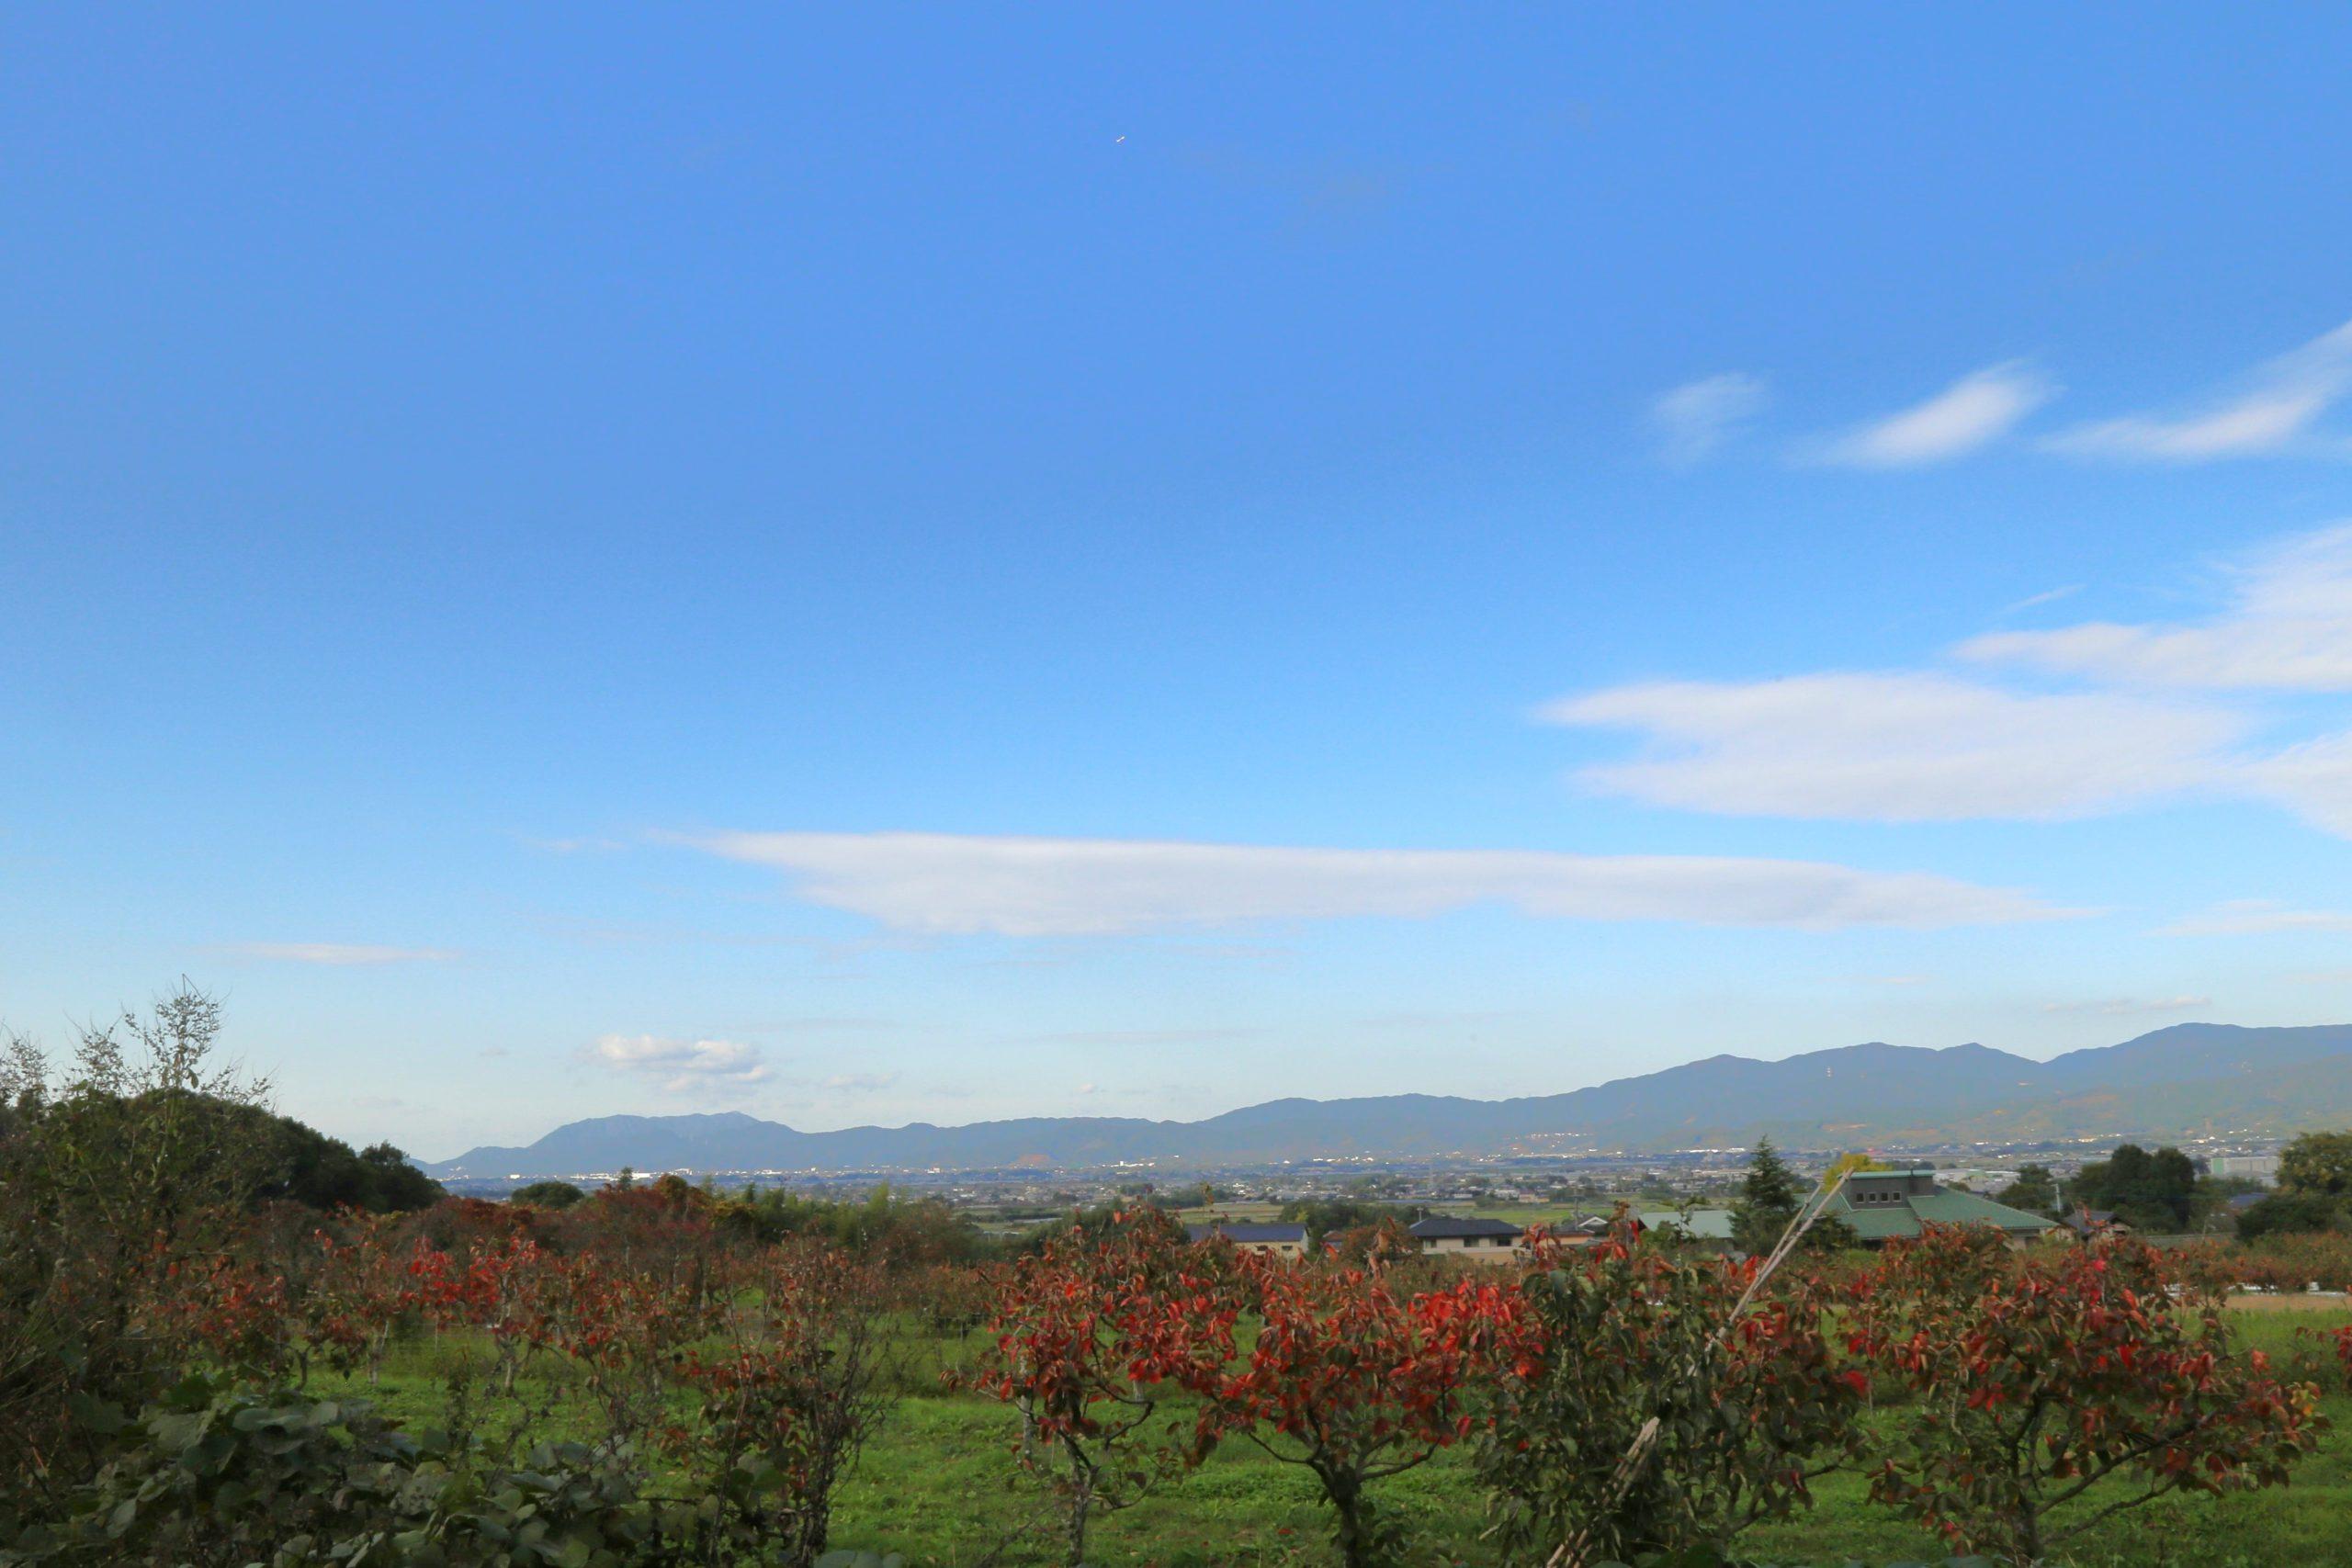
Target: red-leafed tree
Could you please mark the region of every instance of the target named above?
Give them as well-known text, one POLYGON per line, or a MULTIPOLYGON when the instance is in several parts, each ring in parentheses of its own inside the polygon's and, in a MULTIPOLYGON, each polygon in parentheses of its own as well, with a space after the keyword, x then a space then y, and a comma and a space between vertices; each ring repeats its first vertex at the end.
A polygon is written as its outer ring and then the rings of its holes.
POLYGON ((498 1239, 474 1242, 463 1262, 453 1264, 448 1255, 420 1248, 410 1263, 413 1288, 424 1310, 437 1325, 468 1325, 483 1330, 492 1341, 495 1372, 502 1393, 511 1394, 526 1357, 552 1343, 563 1289, 559 1261, 544 1252, 529 1235, 515 1230, 498 1239))
POLYGON ((1851 1345, 1917 1394, 1894 1450, 1872 1473, 1872 1496, 1912 1513, 1961 1548, 2028 1563, 2109 1517, 2177 1492, 2224 1493, 2281 1483, 2321 1428, 2315 1387, 2274 1377, 2262 1352, 2236 1353, 2217 1296, 2186 1288, 2158 1251, 2123 1237, 2009 1258, 1970 1235, 1933 1226, 1921 1240, 1890 1251, 1881 1269, 1857 1290, 1851 1345))
POLYGON ((608 1435, 616 1441, 637 1444, 652 1429, 668 1424, 668 1394, 682 1348, 710 1331, 718 1304, 738 1289, 756 1289, 756 1271, 748 1267, 727 1269, 725 1289, 706 1289, 718 1282, 706 1274, 689 1280, 663 1273, 629 1271, 593 1249, 566 1259, 553 1335, 559 1349, 584 1372, 584 1390, 602 1407, 608 1435))
POLYGON ((1073 1232, 1021 1261, 1001 1285, 990 1320, 994 1339, 980 1354, 970 1382, 1021 1411, 1023 1463, 1036 1464, 1045 1453, 1066 1505, 1067 1562, 1081 1564, 1091 1517, 1131 1506, 1182 1467, 1188 1435, 1164 1414, 1166 1395, 1214 1382, 1233 1354, 1237 1308, 1222 1258, 1186 1244, 1182 1233, 1161 1211, 1148 1209, 1122 1214, 1098 1237, 1073 1232))
POLYGON ((678 1376, 697 1395, 697 1410, 673 1443, 695 1485, 701 1561, 774 1562, 786 1568, 810 1568, 826 1551, 833 1492, 889 1407, 884 1382, 895 1348, 886 1292, 877 1268, 830 1247, 811 1246, 770 1252, 730 1283, 711 1342, 690 1347, 681 1356, 678 1376))
POLYGON ((1515 1283, 1476 1280, 1408 1299, 1395 1292, 1385 1275, 1350 1268, 1306 1266, 1246 1254, 1238 1262, 1260 1329, 1244 1364, 1200 1381, 1207 1404, 1198 1427, 1202 1449, 1227 1434, 1239 1435, 1276 1460, 1310 1470, 1335 1514, 1335 1540, 1349 1568, 1363 1568, 1393 1559, 1399 1532, 1374 1509, 1369 1490, 1375 1483, 1414 1468, 1471 1433, 1478 1388, 1495 1365, 1519 1358, 1522 1314, 1515 1283))
POLYGON ((345 1236, 322 1228, 313 1234, 317 1255, 298 1307, 308 1357, 346 1374, 364 1365, 369 1383, 376 1383, 393 1333, 402 1315, 412 1309, 405 1270, 392 1254, 394 1223, 386 1217, 355 1211, 339 1217, 345 1236))
POLYGON ((220 1367, 239 1375, 272 1380, 284 1377, 293 1355, 294 1322, 286 1279, 274 1269, 249 1259, 224 1255, 193 1266, 168 1266, 153 1321, 172 1340, 198 1350, 220 1367))

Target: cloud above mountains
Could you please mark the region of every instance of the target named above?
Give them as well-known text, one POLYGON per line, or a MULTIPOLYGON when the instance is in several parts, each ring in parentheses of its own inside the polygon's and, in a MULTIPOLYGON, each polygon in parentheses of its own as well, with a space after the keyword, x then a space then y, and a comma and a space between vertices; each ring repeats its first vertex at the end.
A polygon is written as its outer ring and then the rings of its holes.
POLYGON ((1102 935, 1263 920, 1430 917, 1478 906, 1505 906, 1534 919, 1645 920, 1826 930, 1861 926, 1923 928, 2056 918, 2064 915, 2023 893, 1918 873, 1883 873, 1817 862, 1664 855, 1583 855, 1536 851, 1367 850, 906 833, 723 832, 682 840, 708 853, 786 873, 801 899, 868 917, 896 931, 1014 936, 1102 935))
POLYGON ((667 1093, 693 1094, 762 1083, 771 1075, 756 1045, 721 1039, 677 1039, 647 1034, 628 1035, 610 1033, 599 1037, 582 1055, 591 1064, 650 1080, 667 1093))

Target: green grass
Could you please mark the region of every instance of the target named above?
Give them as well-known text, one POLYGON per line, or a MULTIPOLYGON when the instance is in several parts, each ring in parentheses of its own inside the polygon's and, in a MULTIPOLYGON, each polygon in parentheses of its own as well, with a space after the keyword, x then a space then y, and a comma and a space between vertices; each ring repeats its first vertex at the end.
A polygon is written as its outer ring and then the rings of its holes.
MULTIPOLYGON (((961 1344, 916 1338, 892 1416, 836 1500, 835 1545, 903 1552, 910 1564, 952 1568, 1057 1563, 1058 1534, 1050 1495, 1014 1464, 1017 1421, 996 1403, 943 1390, 936 1373, 963 1354, 961 1344)), ((2352 1397, 2331 1391, 2326 1412, 2336 1424, 2284 1488, 2222 1498, 2171 1498, 2108 1522, 2072 1547, 2062 1561, 2077 1568, 2261 1568, 2273 1564, 2352 1563, 2352 1397)), ((1096 1525, 1089 1556, 1097 1568, 1159 1568, 1331 1563, 1328 1520, 1310 1476, 1234 1440, 1175 1486, 1096 1525)), ((1774 1562, 1824 1564, 1941 1557, 1941 1544, 1889 1510, 1868 1503, 1860 1477, 1840 1473, 1821 1483, 1814 1510, 1743 1536, 1742 1549, 1774 1562)), ((1378 1502, 1407 1525, 1410 1564, 1500 1565, 1501 1558, 1481 1539, 1483 1495, 1464 1454, 1449 1452, 1375 1490, 1378 1502)), ((442 1419, 447 1373, 473 1349, 454 1337, 399 1347, 374 1397, 386 1413, 420 1425, 442 1419)), ((2235 1314, 2243 1342, 2285 1361, 2300 1348, 2296 1328, 2335 1326, 2352 1315, 2340 1303, 2335 1311, 2235 1314)), ((560 1402, 555 1424, 577 1436, 590 1431, 585 1409, 560 1402)), ((364 1383, 321 1380, 322 1393, 368 1394, 364 1383)), ((2342 1391, 2341 1375, 2325 1378, 2322 1387, 2342 1391)), ((546 1386, 526 1378, 526 1397, 546 1386)))

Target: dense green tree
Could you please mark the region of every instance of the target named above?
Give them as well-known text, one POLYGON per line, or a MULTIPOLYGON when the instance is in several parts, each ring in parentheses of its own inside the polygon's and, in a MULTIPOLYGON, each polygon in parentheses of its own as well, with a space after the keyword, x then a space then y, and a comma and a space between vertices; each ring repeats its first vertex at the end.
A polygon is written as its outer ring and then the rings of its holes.
POLYGON ((2111 1212, 2135 1229, 2153 1232, 2182 1231, 2189 1225, 2198 1174, 2193 1161, 2177 1148, 2167 1146, 2152 1153, 2135 1144, 2123 1144, 2106 1160, 2086 1164, 2066 1189, 2069 1205, 2085 1210, 2111 1212))
POLYGON ((76 1397, 136 1407, 173 1372, 138 1316, 151 1283, 183 1263, 214 1255, 271 1180, 282 1151, 254 1133, 277 1122, 261 1107, 267 1091, 214 1059, 221 1015, 218 1000, 186 983, 148 1010, 81 1030, 70 1069, 53 1078, 46 1057, 30 1040, 12 1038, 0 1066, 0 1100, 10 1106, 5 1137, 0 1137, 0 1518, 75 1478, 98 1437, 70 1414, 76 1397))
POLYGON ((1749 1209, 1780 1213, 1793 1213, 1800 1200, 1799 1180, 1769 1138, 1758 1140, 1740 1187, 1739 1203, 1749 1209))
POLYGON ((2008 1207, 2035 1214, 2050 1214, 2058 1208, 2059 1190, 2055 1178, 2046 1166, 2030 1163, 2020 1166, 2014 1180, 1998 1193, 1996 1201, 2008 1207))
POLYGON ((2346 1228, 2346 1212, 2345 1201, 2320 1193, 2284 1191, 2275 1193, 2245 1210, 2237 1218, 2237 1234, 2242 1239, 2254 1240, 2269 1235, 2326 1232, 2346 1228))
MULTIPOLYGON (((529 1183, 508 1195, 510 1202, 559 1211, 567 1209, 579 1202, 586 1196, 583 1190, 571 1183, 560 1180, 549 1179, 529 1183)), ((756 1188, 747 1190, 746 1201, 756 1202, 756 1188)))
POLYGON ((2279 1187, 2290 1191, 2338 1198, 2352 1196, 2352 1132, 2307 1133, 2291 1142, 2281 1154, 2279 1187))
POLYGON ((1348 1199, 1295 1201, 1284 1205, 1279 1213, 1283 1220, 1305 1224, 1309 1248, 1319 1247, 1324 1237, 1359 1229, 1376 1228, 1386 1221, 1400 1226, 1408 1225, 1430 1213, 1423 1207, 1348 1199))

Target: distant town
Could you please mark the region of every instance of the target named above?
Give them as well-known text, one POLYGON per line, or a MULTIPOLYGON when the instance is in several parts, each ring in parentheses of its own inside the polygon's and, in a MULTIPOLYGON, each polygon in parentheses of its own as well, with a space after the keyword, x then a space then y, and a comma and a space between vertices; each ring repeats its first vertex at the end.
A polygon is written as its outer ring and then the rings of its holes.
MULTIPOLYGON (((591 1186, 671 1174, 727 1191, 751 1186, 839 1199, 886 1185, 909 1195, 934 1198, 967 1213, 985 1230, 1003 1235, 1056 1223, 1072 1212, 1128 1199, 1153 1200, 1193 1214, 1227 1216, 1238 1222, 1268 1216, 1289 1205, 1349 1201, 1536 1223, 1570 1224, 1607 1214, 1621 1203, 1640 1213, 1729 1201, 1747 1170, 1749 1147, 1645 1153, 1604 1152, 1571 1156, 1521 1156, 1410 1160, 1370 1156, 1306 1159, 1204 1170, 1179 1162, 1135 1161, 1048 1172, 1027 1168, 961 1171, 882 1168, 854 1171, 630 1168, 443 1179, 453 1194, 500 1199, 531 1180, 556 1179, 591 1186)), ((1939 1187, 1990 1196, 2010 1188, 2025 1166, 2039 1166, 2063 1182, 2128 1141, 2110 1136, 2028 1143, 1781 1151, 1799 1176, 1814 1181, 1838 1159, 1864 1152, 1877 1163, 1932 1171, 1939 1187)), ((2281 1139, 2224 1133, 2164 1140, 2193 1157, 2205 1174, 2265 1190, 2277 1180, 2281 1139)))

